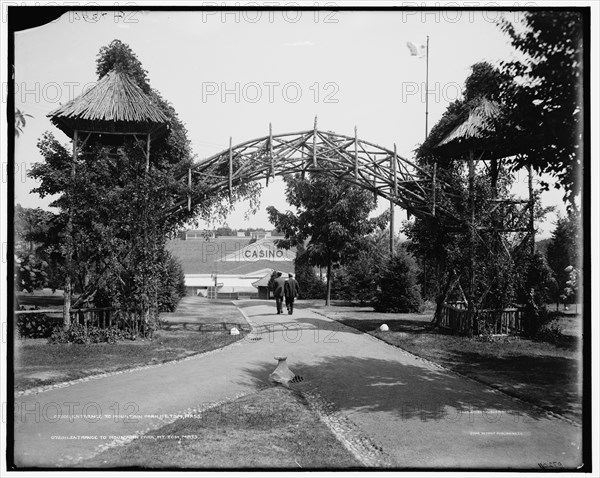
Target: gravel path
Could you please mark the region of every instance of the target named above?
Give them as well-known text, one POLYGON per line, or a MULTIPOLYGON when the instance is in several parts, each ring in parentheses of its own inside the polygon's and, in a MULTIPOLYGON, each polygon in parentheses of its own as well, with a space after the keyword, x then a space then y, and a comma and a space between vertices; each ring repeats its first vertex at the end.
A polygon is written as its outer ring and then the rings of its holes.
POLYGON ((442 467, 539 468, 539 464, 558 463, 563 467, 573 468, 581 464, 581 429, 477 382, 465 378, 306 309, 299 308, 293 315, 276 315, 274 303, 241 300, 238 305, 254 328, 253 332, 240 341, 223 349, 181 361, 100 378, 15 398, 15 457, 20 466, 59 466, 72 465, 108 447, 129 440, 151 429, 155 429, 192 410, 200 410, 260 389, 268 383, 268 376, 277 364, 275 356, 286 356, 290 369, 304 380, 290 385, 305 395, 309 403, 346 446, 368 467, 442 467))

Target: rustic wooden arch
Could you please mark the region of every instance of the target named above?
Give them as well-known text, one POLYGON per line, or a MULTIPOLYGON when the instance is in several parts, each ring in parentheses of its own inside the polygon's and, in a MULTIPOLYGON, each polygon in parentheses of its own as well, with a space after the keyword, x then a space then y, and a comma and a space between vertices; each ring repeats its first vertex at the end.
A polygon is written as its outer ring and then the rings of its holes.
MULTIPOLYGON (((356 127, 353 137, 317 129, 316 118, 313 129, 294 133, 274 134, 269 124, 269 135, 234 145, 230 137, 230 147, 198 163, 188 171, 188 183, 190 194, 187 199, 188 208, 214 193, 228 191, 230 196, 235 187, 245 182, 264 180, 288 174, 318 171, 358 185, 389 201, 391 205, 398 205, 412 215, 419 217, 436 216, 455 225, 460 222, 441 207, 436 205, 436 194, 446 194, 445 183, 435 176, 435 171, 428 171, 397 154, 395 144, 393 150, 358 138, 356 127), (194 193, 193 183, 200 179, 205 185, 202 194, 194 193)), ((176 207, 185 207, 185 200, 176 207)))

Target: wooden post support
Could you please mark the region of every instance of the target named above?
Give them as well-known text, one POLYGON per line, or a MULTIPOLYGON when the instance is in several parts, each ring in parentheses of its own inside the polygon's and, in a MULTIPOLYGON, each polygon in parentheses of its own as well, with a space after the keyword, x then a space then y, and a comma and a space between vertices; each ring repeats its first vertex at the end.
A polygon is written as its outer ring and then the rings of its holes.
POLYGON ((394 207, 394 202, 392 198, 390 198, 390 256, 394 256, 395 246, 395 236, 394 238, 395 227, 394 212, 395 214, 394 207))
POLYGON ((530 245, 530 252, 532 256, 535 252, 535 199, 533 191, 533 172, 531 164, 528 164, 527 168, 528 170, 528 181, 529 203, 530 210, 529 213, 529 223, 530 245))
POLYGON ((187 204, 188 211, 191 211, 191 201, 192 181, 192 175, 191 168, 189 168, 188 171, 188 206, 187 204))
POLYGON ((394 144, 394 154, 391 158, 391 170, 393 189, 391 186, 390 201, 390 256, 393 257, 395 250, 395 236, 394 238, 395 230, 395 211, 394 207, 395 205, 394 200, 397 194, 397 182, 396 165, 397 157, 396 148, 396 144, 394 144))
MULTIPOLYGON (((272 128, 272 124, 270 122, 269 125, 269 151, 271 163, 271 176, 274 180, 275 176, 275 168, 273 150, 272 128)), ((268 184, 268 177, 267 179, 267 186, 268 184)))
POLYGON ((377 192, 377 179, 375 174, 372 175, 372 180, 374 199, 375 204, 377 207, 377 201, 378 197, 377 192))
POLYGON ((146 148, 146 172, 148 172, 150 167, 150 145, 151 141, 150 138, 150 134, 147 135, 146 148))
POLYGON ((230 137, 229 148, 229 174, 228 183, 229 193, 229 197, 230 203, 232 200, 232 175, 233 163, 232 142, 232 137, 230 137))
POLYGON ((432 189, 432 215, 435 216, 436 212, 436 180, 437 166, 437 162, 434 162, 433 168, 432 189))
POLYGON ((394 190, 394 196, 397 196, 398 192, 398 188, 397 169, 397 150, 395 142, 394 144, 394 155, 392 165, 393 180, 394 190))
POLYGON ((355 179, 358 179, 358 167, 359 169, 358 160, 358 143, 357 132, 357 128, 355 125, 354 130, 354 175, 355 179))
MULTIPOLYGON (((71 319, 72 281, 71 271, 74 245, 73 244, 73 215, 74 201, 72 195, 69 193, 69 210, 68 221, 66 229, 66 264, 65 285, 63 294, 64 298, 63 315, 63 326, 64 330, 70 330, 71 319)), ((74 130, 73 143, 73 154, 71 168, 71 183, 70 188, 75 180, 75 168, 78 157, 78 130, 74 130)))
POLYGON ((317 117, 316 115, 314 120, 313 139, 313 167, 316 168, 317 166, 316 144, 317 128, 317 117))
POLYGON ((469 152, 468 169, 469 167, 469 180, 468 184, 469 190, 470 227, 469 246, 470 255, 469 274, 468 308, 468 313, 469 335, 471 335, 475 326, 474 321, 474 303, 475 281, 475 212, 474 183, 475 176, 474 153, 472 149, 469 152))

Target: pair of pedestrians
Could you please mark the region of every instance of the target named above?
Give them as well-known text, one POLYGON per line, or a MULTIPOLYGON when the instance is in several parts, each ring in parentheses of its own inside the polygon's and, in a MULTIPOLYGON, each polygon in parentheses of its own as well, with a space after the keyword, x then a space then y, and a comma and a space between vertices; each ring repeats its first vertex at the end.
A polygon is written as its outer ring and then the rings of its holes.
POLYGON ((281 272, 277 272, 277 276, 273 283, 274 295, 276 302, 277 314, 283 313, 283 309, 282 306, 284 298, 287 310, 289 315, 293 314, 294 302, 295 298, 298 296, 299 290, 299 284, 294 278, 293 274, 290 273, 287 280, 283 278, 281 272))

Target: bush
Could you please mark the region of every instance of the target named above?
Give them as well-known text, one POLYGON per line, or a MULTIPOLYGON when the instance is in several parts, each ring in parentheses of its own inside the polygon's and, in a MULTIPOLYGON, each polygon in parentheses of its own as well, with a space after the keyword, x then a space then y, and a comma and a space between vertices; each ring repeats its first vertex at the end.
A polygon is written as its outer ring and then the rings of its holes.
POLYGON ((295 278, 298 282, 300 288, 299 299, 324 299, 326 295, 326 283, 320 280, 319 276, 315 273, 315 267, 311 266, 308 261, 308 255, 299 247, 295 262, 295 270, 296 274, 295 278))
POLYGON ((338 269, 335 273, 332 289, 332 296, 340 300, 358 302, 362 305, 372 303, 376 295, 378 280, 378 272, 383 261, 377 248, 377 244, 371 243, 365 243, 365 248, 358 253, 356 257, 349 261, 338 269))
POLYGON ((30 314, 21 314, 17 315, 16 324, 18 335, 21 338, 33 339, 50 337, 54 328, 58 323, 62 323, 62 318, 52 318, 45 314, 41 313, 32 313, 30 314))
POLYGON ((129 338, 129 333, 115 326, 107 328, 100 328, 96 326, 90 326, 86 327, 78 323, 73 323, 67 332, 60 326, 55 327, 51 335, 48 340, 48 344, 67 344, 65 343, 81 344, 112 343, 129 338))
POLYGON ((420 292, 420 288, 417 282, 417 269, 415 259, 403 248, 399 248, 395 256, 391 258, 385 266, 379 277, 378 283, 379 287, 373 306, 376 311, 381 312, 397 312, 401 313, 418 312, 422 311, 423 303, 420 292))
POLYGON ((548 322, 542 325, 536 333, 534 339, 537 341, 541 341, 548 342, 554 344, 559 344, 564 341, 563 328, 558 319, 553 319, 548 322))

